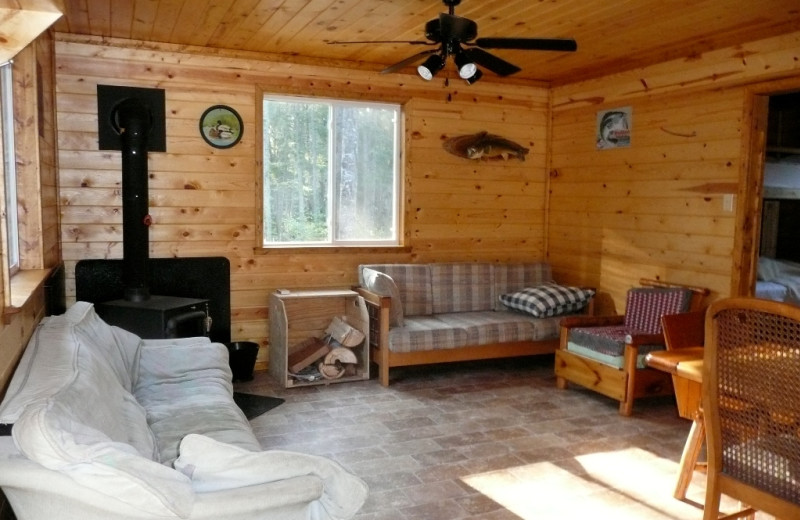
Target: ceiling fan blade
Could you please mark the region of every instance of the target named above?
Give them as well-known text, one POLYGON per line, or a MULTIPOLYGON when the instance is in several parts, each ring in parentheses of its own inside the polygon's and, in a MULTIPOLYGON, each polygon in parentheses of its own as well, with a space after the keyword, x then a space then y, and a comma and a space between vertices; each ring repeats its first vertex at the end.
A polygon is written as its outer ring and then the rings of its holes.
POLYGON ((433 49, 429 50, 426 50, 411 56, 382 70, 380 73, 385 74, 392 73, 416 62, 421 60, 425 56, 436 53, 439 49, 433 49))
POLYGON ((487 38, 479 38, 473 43, 481 48, 502 49, 539 50, 558 51, 577 51, 577 44, 574 39, 562 38, 516 38, 491 37, 487 38))
POLYGON ((370 40, 368 41, 330 41, 326 43, 333 45, 342 44, 401 44, 424 45, 435 45, 438 43, 418 40, 412 41, 381 40, 370 40))
POLYGON ((488 69, 500 76, 507 76, 520 71, 520 68, 477 47, 473 47, 465 50, 464 52, 471 61, 488 69))
POLYGON ((474 39, 477 35, 477 24, 473 21, 469 19, 445 13, 440 13, 439 18, 439 29, 443 41, 447 41, 454 40, 464 42, 474 39))

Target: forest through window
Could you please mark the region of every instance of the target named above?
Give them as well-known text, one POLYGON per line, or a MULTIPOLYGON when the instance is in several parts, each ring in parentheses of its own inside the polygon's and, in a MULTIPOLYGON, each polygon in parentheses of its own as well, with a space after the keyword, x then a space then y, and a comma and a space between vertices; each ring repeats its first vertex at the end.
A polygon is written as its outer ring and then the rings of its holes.
POLYGON ((398 245, 400 137, 401 110, 399 105, 332 100, 265 96, 263 102, 263 243, 264 247, 287 246, 326 246, 398 245))

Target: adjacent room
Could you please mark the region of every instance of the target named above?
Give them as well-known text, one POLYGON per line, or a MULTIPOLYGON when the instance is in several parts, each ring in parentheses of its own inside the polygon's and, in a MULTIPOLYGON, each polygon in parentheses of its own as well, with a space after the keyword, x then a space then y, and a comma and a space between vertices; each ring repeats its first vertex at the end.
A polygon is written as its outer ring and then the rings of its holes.
MULTIPOLYGON (((736 408, 738 422, 760 405, 727 391, 702 346, 726 346, 728 310, 745 322, 762 312, 791 321, 800 307, 800 11, 796 0, 728 0, 605 2, 598 0, 199 0, 13 0, 0 6, 0 126, 3 162, 0 204, 0 461, 0 518, 288 518, 373 520, 567 518, 695 519, 715 517, 714 492, 727 514, 751 505, 758 520, 799 515, 797 491, 778 492, 766 504, 716 470, 722 455, 768 442, 744 438, 769 423, 773 475, 800 486, 800 413, 793 397, 736 432, 739 446, 719 448, 729 411, 736 408), (665 315, 694 318, 669 328, 665 315)), ((800 335, 789 332, 769 341, 791 343, 779 356, 792 368, 800 361, 800 335)))

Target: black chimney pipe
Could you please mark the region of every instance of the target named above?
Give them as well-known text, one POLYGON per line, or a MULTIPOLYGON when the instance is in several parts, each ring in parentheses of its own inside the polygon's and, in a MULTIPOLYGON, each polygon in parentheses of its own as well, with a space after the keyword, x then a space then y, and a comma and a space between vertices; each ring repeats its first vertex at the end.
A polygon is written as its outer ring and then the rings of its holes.
POLYGON ((123 240, 123 277, 125 285, 124 300, 135 302, 148 300, 150 296, 148 284, 149 228, 151 221, 148 208, 148 170, 147 143, 149 130, 152 124, 152 116, 147 106, 136 98, 126 98, 113 109, 112 122, 120 134, 122 155, 123 240))

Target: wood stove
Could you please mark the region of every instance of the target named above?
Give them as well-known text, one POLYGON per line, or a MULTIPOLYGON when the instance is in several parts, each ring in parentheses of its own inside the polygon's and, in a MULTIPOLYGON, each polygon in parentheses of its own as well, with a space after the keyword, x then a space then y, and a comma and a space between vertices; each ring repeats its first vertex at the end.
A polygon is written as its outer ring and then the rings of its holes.
MULTIPOLYGON (((98 315, 110 324, 118 326, 145 338, 152 339, 210 335, 211 323, 209 312, 209 300, 171 295, 150 295, 149 227, 152 222, 148 207, 148 151, 165 151, 164 91, 160 89, 146 89, 98 85, 98 128, 100 136, 100 148, 121 150, 122 168, 122 204, 123 224, 122 297, 94 303, 98 315)), ((76 268, 76 290, 78 285, 76 268)))
POLYGON ((144 301, 133 301, 121 299, 95 304, 96 313, 105 321, 132 332, 143 338, 152 339, 203 336, 208 336, 210 331, 208 304, 209 300, 155 295, 144 301))
MULTIPOLYGON (((208 300, 208 313, 211 323, 209 336, 212 341, 226 343, 231 342, 230 271, 230 260, 225 257, 183 257, 181 258, 149 258, 147 266, 148 282, 151 292, 155 295, 166 295, 193 300, 208 300)), ((76 262, 75 274, 76 300, 93 302, 96 307, 117 300, 124 300, 125 286, 123 279, 123 259, 86 259, 76 262)))

